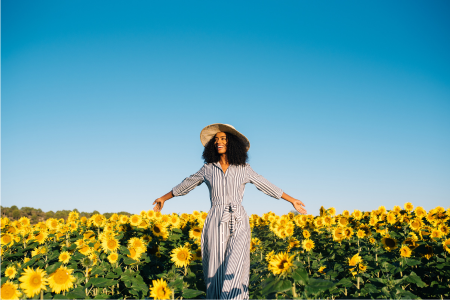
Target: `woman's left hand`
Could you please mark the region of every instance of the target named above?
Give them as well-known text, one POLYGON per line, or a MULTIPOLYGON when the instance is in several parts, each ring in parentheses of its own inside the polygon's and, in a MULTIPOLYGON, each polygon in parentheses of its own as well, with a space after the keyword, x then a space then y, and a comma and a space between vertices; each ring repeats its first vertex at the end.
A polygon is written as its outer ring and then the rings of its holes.
POLYGON ((302 208, 305 206, 302 201, 298 200, 296 200, 292 202, 292 204, 297 211, 301 214, 305 214, 307 213, 306 209, 302 208))

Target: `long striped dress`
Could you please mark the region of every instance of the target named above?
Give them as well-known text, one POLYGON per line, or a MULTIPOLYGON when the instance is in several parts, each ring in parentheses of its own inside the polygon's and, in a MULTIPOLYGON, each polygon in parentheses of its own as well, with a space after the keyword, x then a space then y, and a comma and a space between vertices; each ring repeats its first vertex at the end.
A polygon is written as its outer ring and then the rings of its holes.
POLYGON ((283 191, 255 172, 249 165, 230 165, 224 173, 221 166, 219 162, 206 164, 196 173, 186 178, 178 185, 173 188, 172 192, 175 197, 185 195, 199 185, 205 182, 209 189, 211 206, 204 224, 201 237, 202 261, 208 299, 249 299, 248 291, 250 264, 250 248, 251 234, 248 216, 241 203, 243 198, 246 183, 253 183, 261 191, 268 195, 277 199, 281 198, 283 191))

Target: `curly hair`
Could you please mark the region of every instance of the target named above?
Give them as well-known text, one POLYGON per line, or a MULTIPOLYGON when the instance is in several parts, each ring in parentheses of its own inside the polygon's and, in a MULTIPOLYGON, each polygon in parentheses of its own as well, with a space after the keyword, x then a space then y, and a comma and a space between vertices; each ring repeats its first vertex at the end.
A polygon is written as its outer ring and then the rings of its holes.
MULTIPOLYGON (((233 165, 245 165, 248 160, 248 156, 245 144, 242 140, 233 134, 225 132, 227 140, 227 151, 226 151, 228 162, 233 165)), ((214 163, 219 161, 221 156, 218 152, 214 144, 215 140, 215 136, 213 136, 208 142, 205 146, 202 156, 205 163, 214 163)))

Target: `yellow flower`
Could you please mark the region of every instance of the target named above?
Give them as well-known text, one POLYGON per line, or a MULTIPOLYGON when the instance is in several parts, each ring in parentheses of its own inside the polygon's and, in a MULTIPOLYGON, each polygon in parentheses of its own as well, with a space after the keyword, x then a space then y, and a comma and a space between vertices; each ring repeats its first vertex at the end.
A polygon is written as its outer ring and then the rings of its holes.
POLYGON ((139 226, 142 221, 142 217, 140 215, 136 215, 136 214, 130 217, 129 221, 132 226, 137 226, 135 227, 139 226))
POLYGON ((309 239, 305 239, 302 243, 302 247, 307 251, 312 251, 310 250, 314 249, 315 245, 313 241, 309 239))
POLYGON ((349 223, 347 218, 345 217, 341 217, 340 219, 339 217, 338 225, 341 227, 346 227, 348 223, 349 223))
POLYGON ((379 206, 378 211, 379 214, 385 214, 387 210, 386 210, 385 206, 379 206))
POLYGON ((61 262, 63 262, 63 264, 67 264, 69 261, 71 257, 70 253, 66 251, 62 252, 61 252, 58 259, 61 262))
POLYGON ((289 243, 288 247, 288 251, 289 251, 293 248, 299 247, 300 246, 300 242, 294 237, 290 237, 292 238, 289 238, 288 243, 289 243))
POLYGON ((117 262, 117 261, 119 257, 117 253, 115 252, 113 252, 109 254, 107 258, 110 263, 114 263, 117 262))
POLYGON ((325 271, 326 266, 321 266, 318 271, 320 273, 325 274, 324 269, 325 271))
POLYGON ((201 239, 202 230, 203 229, 197 226, 194 226, 189 232, 189 237, 193 239, 201 239))
POLYGON ((52 288, 52 292, 54 292, 58 294, 62 291, 67 291, 72 288, 73 288, 73 284, 76 280, 76 278, 72 275, 71 275, 73 271, 72 269, 66 269, 68 268, 64 266, 60 266, 54 273, 50 275, 48 280, 49 282, 49 286, 52 288))
POLYGON ((141 255, 143 252, 139 248, 137 249, 132 247, 128 247, 128 249, 130 253, 131 254, 127 255, 129 257, 137 261, 140 260, 141 255))
POLYGON ((202 260, 201 250, 200 248, 196 250, 195 249, 192 260, 202 260))
POLYGON ((450 252, 450 239, 448 239, 442 242, 444 250, 445 249, 449 254, 450 252))
POLYGON ((153 286, 154 287, 150 287, 150 297, 151 297, 155 299, 170 299, 171 297, 172 292, 167 286, 167 282, 162 279, 157 279, 159 280, 152 280, 153 286))
POLYGON ((393 211, 396 213, 400 213, 401 209, 401 207, 397 205, 395 207, 394 205, 393 211))
POLYGON ((407 246, 405 245, 400 248, 400 256, 403 257, 410 257, 412 252, 410 248, 407 246))
POLYGON ((112 236, 111 236, 104 239, 101 245, 104 252, 108 252, 106 253, 112 252, 116 252, 120 245, 119 246, 119 241, 112 236))
POLYGON ((271 258, 275 255, 274 252, 274 250, 272 250, 272 251, 268 253, 265 257, 266 261, 269 262, 271 258))
POLYGON ((441 237, 442 236, 442 232, 438 229, 434 229, 433 231, 432 229, 431 236, 430 234, 431 238, 436 239, 441 237))
POLYGON ((13 243, 13 239, 12 235, 8 234, 4 234, 2 231, 1 240, 1 245, 8 245, 13 243))
POLYGON ((155 224, 152 228, 152 231, 155 236, 159 236, 164 238, 165 237, 167 233, 166 229, 162 224, 158 223, 159 224, 155 224))
POLYGON ((359 210, 354 210, 352 214, 352 217, 357 220, 360 220, 363 216, 362 212, 359 210))
POLYGON ((311 236, 310 232, 307 230, 303 230, 303 232, 302 233, 304 238, 307 239, 311 236))
POLYGON ((414 206, 409 202, 408 202, 404 204, 404 207, 406 211, 411 212, 413 210, 414 206))
POLYGON ((350 216, 350 214, 348 210, 344 210, 342 214, 344 217, 349 218, 350 216))
POLYGON ((17 272, 14 266, 10 266, 6 268, 5 272, 5 276, 11 279, 13 279, 17 273, 17 272))
POLYGON ((289 253, 283 252, 276 255, 272 256, 269 262, 268 268, 274 275, 281 274, 287 272, 292 265, 292 260, 294 259, 294 255, 290 256, 289 257, 289 253))
POLYGON ((178 267, 183 267, 188 266, 192 257, 192 256, 188 248, 184 246, 172 250, 171 259, 175 264, 178 267))
POLYGON ((18 291, 18 285, 8 280, 1 286, 0 291, 0 298, 3 299, 19 299, 22 295, 22 293, 18 291))
POLYGON ((328 209, 328 211, 333 217, 336 213, 336 209, 333 207, 332 207, 328 209))
POLYGON ((369 241, 371 244, 375 244, 376 241, 375 238, 371 237, 369 240, 369 241))
POLYGON ((388 233, 386 236, 382 238, 382 243, 386 250, 390 251, 397 248, 397 240, 390 237, 388 233))
POLYGON ((353 257, 348 259, 349 261, 349 266, 355 266, 359 263, 362 262, 362 258, 360 257, 359 253, 358 253, 353 256, 353 257))
POLYGON ((356 236, 360 239, 364 238, 365 237, 365 233, 364 230, 360 229, 359 229, 356 234, 356 236))
POLYGON ((332 232, 332 236, 334 241, 340 242, 345 238, 343 229, 339 227, 336 227, 332 232))
POLYGON ((418 231, 423 225, 422 221, 420 220, 422 219, 416 218, 412 220, 409 223, 410 228, 415 231, 418 231))
POLYGON ((344 234, 345 238, 350 239, 353 234, 353 229, 351 227, 347 227, 343 229, 344 234))
POLYGON ((39 294, 41 290, 45 290, 48 283, 46 277, 46 272, 38 267, 35 271, 28 266, 21 275, 19 281, 21 282, 20 287, 27 297, 31 298, 35 295, 39 294))
POLYGON ((397 219, 394 213, 393 212, 389 212, 387 215, 387 222, 392 225, 396 223, 397 219))

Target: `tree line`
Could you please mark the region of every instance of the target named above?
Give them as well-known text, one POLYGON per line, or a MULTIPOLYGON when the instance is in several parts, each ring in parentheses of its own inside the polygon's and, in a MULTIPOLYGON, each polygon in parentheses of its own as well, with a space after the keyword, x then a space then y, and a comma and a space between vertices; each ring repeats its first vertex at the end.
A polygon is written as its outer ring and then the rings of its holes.
MULTIPOLYGON (((88 218, 96 214, 100 214, 101 213, 95 210, 92 212, 80 212, 76 209, 72 210, 59 210, 55 212, 51 211, 45 212, 40 209, 36 209, 31 207, 23 207, 19 209, 17 206, 14 205, 10 207, 6 207, 0 206, 1 214, 2 217, 6 217, 11 220, 18 220, 22 217, 28 217, 32 224, 36 224, 40 222, 44 221, 50 218, 62 219, 67 220, 68 216, 71 211, 74 211, 78 213, 80 218, 84 216, 88 218)), ((115 213, 104 213, 103 215, 107 218, 111 217, 115 213)), ((116 214, 121 214, 129 216, 132 214, 123 211, 116 214)))

